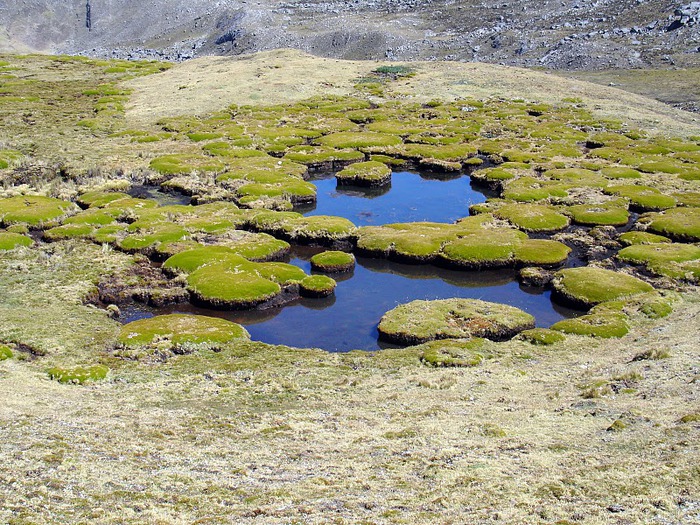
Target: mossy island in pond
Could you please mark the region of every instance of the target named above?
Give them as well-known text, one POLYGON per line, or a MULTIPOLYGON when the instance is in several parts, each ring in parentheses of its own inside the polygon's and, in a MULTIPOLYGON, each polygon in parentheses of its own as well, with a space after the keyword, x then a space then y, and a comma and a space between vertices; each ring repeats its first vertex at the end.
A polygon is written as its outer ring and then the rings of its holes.
POLYGON ((497 217, 507 220, 516 227, 529 232, 551 232, 560 230, 566 228, 570 222, 569 218, 551 207, 545 205, 531 204, 505 204, 497 209, 493 214, 497 217))
POLYGON ((337 282, 333 279, 324 275, 312 275, 304 278, 299 283, 300 294, 305 297, 317 298, 326 297, 334 293, 337 282))
POLYGON ((87 367, 77 367, 69 368, 55 367, 48 370, 48 374, 50 378, 61 383, 80 384, 102 380, 106 377, 109 371, 109 367, 102 365, 95 365, 87 367))
POLYGON ((336 178, 338 185, 352 185, 366 187, 380 187, 391 183, 391 170, 388 166, 381 162, 375 161, 369 161, 352 164, 336 174, 336 178))
POLYGON ((312 269, 327 273, 332 273, 349 272, 354 269, 356 261, 355 256, 351 253, 339 251, 326 251, 315 255, 310 260, 312 269))
POLYGON ((535 321, 533 316, 515 307, 473 299, 444 299, 430 301, 418 300, 396 307, 383 316, 378 327, 380 339, 402 345, 414 345, 437 339, 464 338, 480 337, 499 341, 510 339, 520 331, 534 327, 535 321))
POLYGON ((552 282, 554 290, 554 297, 557 301, 580 308, 588 308, 607 301, 628 297, 653 290, 651 285, 635 277, 622 273, 595 267, 564 268, 556 273, 552 282))
POLYGON ((203 316, 176 314, 170 314, 131 322, 123 326, 118 337, 119 350, 118 354, 127 357, 137 357, 143 354, 150 354, 162 352, 175 353, 189 353, 197 349, 219 349, 223 345, 237 341, 245 341, 251 339, 248 333, 242 326, 223 319, 203 316))

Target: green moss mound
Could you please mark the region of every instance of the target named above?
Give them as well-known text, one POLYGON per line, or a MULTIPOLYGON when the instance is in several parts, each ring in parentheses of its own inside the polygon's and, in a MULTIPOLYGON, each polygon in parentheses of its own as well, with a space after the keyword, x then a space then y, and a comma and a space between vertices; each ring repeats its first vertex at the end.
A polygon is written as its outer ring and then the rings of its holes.
POLYGON ((336 180, 339 185, 352 185, 366 187, 379 187, 387 185, 391 182, 391 169, 383 163, 376 161, 370 161, 352 164, 336 174, 336 180))
POLYGON ((18 233, 2 231, 0 234, 0 251, 8 250, 12 250, 19 247, 30 247, 34 242, 31 237, 18 233))
POLYGON ((676 206, 676 199, 672 196, 663 194, 661 191, 653 187, 637 185, 622 185, 618 186, 612 186, 605 189, 605 192, 611 195, 616 195, 624 197, 630 200, 630 206, 635 209, 642 211, 655 211, 667 209, 676 206))
POLYGON ((666 237, 648 232, 638 231, 630 231, 622 234, 619 237, 620 242, 626 246, 646 244, 669 243, 672 241, 666 237))
POLYGON ((402 143, 401 138, 395 135, 367 131, 369 132, 345 132, 333 133, 316 139, 316 142, 321 145, 341 149, 368 149, 395 146, 402 143))
POLYGON ((545 200, 553 201, 568 197, 568 185, 557 181, 546 181, 527 176, 513 180, 509 182, 504 189, 502 196, 506 199, 521 202, 529 202, 545 200))
POLYGON ((561 333, 554 330, 542 328, 534 328, 532 329, 522 331, 519 335, 520 338, 534 345, 550 346, 565 340, 565 336, 561 333))
POLYGON ((566 228, 570 222, 569 218, 549 206, 534 204, 506 204, 497 209, 494 213, 495 216, 508 221, 515 226, 525 231, 534 232, 551 232, 560 230, 566 228))
POLYGON ((237 341, 248 340, 250 337, 247 331, 241 326, 226 320, 212 317, 180 314, 170 314, 131 322, 123 326, 118 337, 118 342, 122 350, 137 350, 146 349, 179 353, 188 353, 198 348, 218 349, 225 344, 237 341))
POLYGON ((94 226, 87 224, 63 224, 65 225, 55 227, 45 231, 43 237, 45 240, 53 242, 63 240, 78 238, 87 238, 94 232, 94 226))
POLYGON ((648 229, 653 232, 666 236, 674 240, 684 242, 700 242, 700 208, 673 208, 660 213, 652 214, 646 219, 648 223, 648 229))
POLYGON ((643 265, 652 273, 678 279, 694 282, 700 281, 700 246, 689 244, 667 243, 657 243, 653 244, 642 244, 625 247, 617 255, 618 259, 629 263, 643 265))
POLYGON ((621 200, 616 200, 603 203, 595 204, 583 204, 566 207, 565 210, 571 217, 573 222, 577 224, 589 226, 603 225, 618 226, 622 226, 628 223, 629 219, 629 213, 625 202, 621 200))
POLYGON ((198 303, 217 308, 240 309, 248 309, 270 300, 281 293, 280 285, 252 271, 242 271, 225 263, 204 266, 192 272, 187 279, 187 286, 194 300, 198 303))
POLYGON ((327 297, 333 293, 337 284, 335 280, 327 276, 321 275, 313 275, 306 277, 300 281, 299 286, 301 295, 305 297, 327 297))
POLYGON ((82 384, 89 382, 93 382, 101 380, 105 378, 109 372, 109 368, 103 365, 95 365, 87 367, 81 367, 67 368, 55 367, 48 370, 48 374, 51 379, 61 383, 82 384))
POLYGON ((619 167, 612 166, 608 167, 605 167, 600 170, 601 174, 610 179, 635 179, 643 177, 639 171, 632 168, 619 166, 619 167))
POLYGON ((12 350, 9 346, 2 344, 0 344, 0 361, 5 361, 3 360, 11 359, 14 355, 12 350))
POLYGON ((430 301, 418 300, 399 306, 388 312, 382 318, 378 327, 380 339, 397 344, 406 345, 420 344, 437 339, 466 338, 476 337, 497 340, 506 340, 523 330, 534 327, 534 317, 517 308, 505 305, 472 299, 445 299, 430 301))
POLYGON ((555 267, 560 265, 565 262, 571 251, 569 247, 562 243, 557 241, 542 239, 528 239, 516 246, 514 253, 514 258, 517 266, 530 266, 555 267))
POLYGON ((23 156, 21 152, 15 150, 3 149, 0 152, 0 169, 5 169, 16 162, 20 160, 23 156))
POLYGON ((444 367, 474 367, 479 365, 489 355, 484 351, 485 344, 485 340, 481 338, 476 338, 472 339, 447 339, 430 341, 416 347, 416 349, 421 351, 420 358, 421 362, 427 366, 439 368, 444 367))
POLYGON ((554 289, 554 297, 560 302, 582 308, 588 308, 604 302, 631 296, 653 290, 652 286, 641 280, 629 275, 604 269, 592 267, 580 267, 561 270, 556 273, 552 282, 554 289))
POLYGON ((224 163, 219 160, 209 156, 192 154, 175 154, 171 155, 167 155, 155 158, 150 163, 150 168, 164 175, 185 174, 191 173, 195 171, 200 172, 216 172, 221 171, 224 167, 224 163))
POLYGON ((348 272, 353 270, 355 266, 356 260, 354 255, 350 253, 339 251, 327 251, 314 255, 310 260, 312 269, 328 273, 333 273, 348 272))
POLYGON ((4 199, 0 199, 0 223, 5 226, 9 226, 15 224, 24 223, 32 227, 38 228, 57 223, 61 219, 78 210, 75 204, 55 198, 38 196, 18 196, 4 199))
POLYGON ((609 313, 605 314, 590 314, 571 319, 560 321, 551 326, 551 329, 562 332, 566 334, 590 336, 604 338, 617 338, 622 337, 629 332, 628 320, 627 316, 621 313, 609 313))

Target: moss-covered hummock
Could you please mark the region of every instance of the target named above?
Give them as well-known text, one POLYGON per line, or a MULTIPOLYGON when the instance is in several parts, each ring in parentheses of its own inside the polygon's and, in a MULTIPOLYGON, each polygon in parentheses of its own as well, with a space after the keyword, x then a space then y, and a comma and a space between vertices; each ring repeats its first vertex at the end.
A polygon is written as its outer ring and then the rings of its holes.
POLYGON ((631 208, 640 211, 655 211, 667 209, 676 206, 676 199, 669 195, 664 194, 656 188, 639 185, 621 185, 617 186, 610 186, 603 191, 611 195, 617 195, 629 199, 631 208))
POLYGON ((199 154, 174 154, 167 155, 153 159, 150 163, 150 167, 162 175, 186 174, 194 172, 218 172, 224 169, 225 165, 222 161, 212 157, 199 154))
POLYGON ((692 208, 684 207, 671 209, 658 213, 651 214, 644 219, 648 224, 648 229, 653 232, 666 236, 674 240, 682 242, 700 242, 700 208, 692 208))
POLYGON ((217 349, 225 344, 239 340, 246 340, 250 338, 249 333, 242 326, 223 319, 203 316, 176 314, 171 314, 134 321, 123 326, 118 337, 118 343, 120 347, 120 355, 131 357, 137 357, 143 353, 157 353, 161 352, 188 353, 199 348, 217 349))
POLYGON ((4 199, 0 199, 0 224, 7 226, 15 224, 23 223, 35 228, 40 228, 56 224, 62 219, 73 213, 78 211, 77 206, 73 203, 49 197, 37 196, 17 196, 4 199))
POLYGON ((552 282, 554 289, 553 297, 560 302, 581 308, 588 308, 604 302, 632 296, 636 294, 652 291, 653 287, 648 283, 629 275, 604 269, 592 267, 580 267, 560 270, 555 274, 552 282))
POLYGON ((55 367, 48 370, 48 374, 50 378, 61 383, 82 384, 101 380, 105 378, 109 371, 109 367, 102 365, 95 365, 87 367, 77 367, 69 368, 55 367))
POLYGON ((446 339, 429 341, 414 348, 421 351, 420 359, 425 365, 433 367, 472 367, 477 366, 488 356, 485 347, 486 340, 481 338, 475 338, 471 339, 446 339))
POLYGON ((380 339, 402 345, 414 345, 437 339, 481 337, 498 341, 509 339, 522 330, 534 327, 534 317, 517 308, 505 305, 472 299, 445 299, 429 301, 418 300, 399 306, 388 312, 382 318, 378 327, 380 339))
POLYGON ((618 259, 625 262, 643 265, 652 273, 678 279, 696 282, 700 281, 700 246, 692 244, 666 243, 657 243, 655 244, 641 244, 629 246, 621 250, 617 255, 618 259))
POLYGON ((623 233, 619 236, 619 240, 623 245, 627 246, 645 244, 668 243, 672 241, 664 236, 642 231, 631 231, 623 233))
POLYGON ((534 345, 542 345, 549 346, 564 341, 565 337, 559 332, 550 329, 542 328, 534 328, 532 329, 526 330, 520 333, 519 337, 528 342, 534 345))
POLYGON ((335 280, 327 276, 321 275, 311 275, 313 276, 308 276, 301 280, 299 284, 300 294, 305 297, 310 297, 314 298, 327 297, 333 293, 337 284, 335 280))
POLYGON ((607 312, 609 313, 593 313, 581 316, 576 318, 560 321, 551 326, 551 329, 567 334, 591 336, 605 338, 617 338, 622 337, 629 332, 628 320, 627 316, 622 313, 607 312))
POLYGON ((604 225, 609 226, 622 226, 628 223, 629 219, 629 215, 626 202, 622 200, 616 200, 603 203, 595 204, 583 204, 570 206, 564 209, 571 217, 573 222, 577 224, 589 226, 600 226, 604 225))
POLYGON ((5 231, 0 231, 0 251, 5 250, 12 250, 16 248, 24 246, 25 247, 31 246, 34 242, 31 237, 18 233, 9 232, 5 231))
POLYGON ((381 148, 391 146, 395 146, 402 143, 401 138, 395 135, 368 131, 364 132, 342 132, 330 134, 316 139, 316 142, 324 146, 342 149, 351 149, 370 150, 376 148, 381 148))
POLYGON ((383 163, 376 161, 370 161, 352 164, 335 175, 338 185, 352 185, 366 187, 379 187, 387 185, 391 182, 391 169, 383 163))
POLYGON ((569 218, 555 210, 554 208, 545 205, 531 204, 514 204, 506 204, 498 208, 494 213, 494 216, 507 220, 515 226, 525 231, 534 232, 551 232, 560 230, 566 228, 570 223, 569 218))
POLYGON ((0 361, 3 361, 12 358, 14 354, 12 350, 9 346, 4 344, 0 344, 0 361))
POLYGON ((356 260, 354 255, 350 253, 339 251, 327 251, 314 255, 310 260, 312 269, 328 273, 350 272, 354 269, 356 260))
POLYGON ((503 191, 503 198, 520 202, 530 202, 544 200, 556 200, 568 197, 568 185, 558 181, 547 181, 534 178, 535 177, 526 176, 508 182, 503 191))

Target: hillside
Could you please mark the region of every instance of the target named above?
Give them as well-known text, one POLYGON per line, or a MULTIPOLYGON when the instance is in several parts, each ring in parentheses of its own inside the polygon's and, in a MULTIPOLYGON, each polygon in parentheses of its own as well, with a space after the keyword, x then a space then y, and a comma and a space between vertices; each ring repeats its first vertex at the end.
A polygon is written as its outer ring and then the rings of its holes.
POLYGON ((664 0, 585 0, 561 2, 550 0, 538 2, 536 7, 524 0, 507 3, 491 0, 460 2, 449 0, 379 0, 344 2, 337 0, 312 0, 300 3, 277 0, 244 1, 222 0, 214 3, 203 0, 182 0, 143 2, 132 0, 68 0, 28 0, 5 3, 0 24, 0 50, 34 49, 39 51, 123 58, 156 58, 179 60, 205 55, 231 55, 285 47, 295 48, 321 56, 354 59, 424 60, 447 59, 560 69, 589 69, 698 66, 700 4, 664 0))

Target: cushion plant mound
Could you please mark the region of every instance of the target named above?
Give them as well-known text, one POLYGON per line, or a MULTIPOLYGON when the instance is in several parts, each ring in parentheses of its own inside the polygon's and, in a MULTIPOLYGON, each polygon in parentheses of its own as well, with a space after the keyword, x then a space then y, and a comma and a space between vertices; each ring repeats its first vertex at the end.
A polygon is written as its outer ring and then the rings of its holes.
POLYGON ((674 193, 673 196, 677 201, 678 205, 692 207, 700 207, 700 192, 681 192, 677 193, 674 193))
POLYGON ((530 176, 526 176, 508 182, 503 192, 503 198, 520 202, 529 202, 547 199, 566 198, 568 195, 567 189, 568 185, 558 181, 543 181, 530 176))
POLYGON ((370 149, 380 147, 395 146, 402 143, 401 138, 391 134, 372 132, 340 132, 321 137, 315 140, 321 145, 341 149, 345 148, 362 149, 370 149))
POLYGON ((634 179, 639 178, 642 176, 640 172, 632 168, 622 166, 618 167, 613 166, 611 167, 605 167, 599 171, 606 177, 610 179, 634 179))
POLYGON ((336 180, 339 185, 352 185, 368 187, 378 187, 386 185, 391 182, 391 169, 386 165, 377 161, 370 161, 352 164, 336 174, 336 180))
POLYGON ((52 242, 76 238, 85 238, 90 236, 94 231, 95 227, 88 224, 66 224, 46 230, 43 235, 44 240, 52 242))
POLYGON ((158 223, 146 228, 138 228, 121 239, 116 242, 118 248, 129 253, 137 253, 152 254, 161 243, 167 243, 185 240, 190 235, 182 226, 172 223, 158 223))
POLYGON ((198 347, 218 349, 223 344, 239 340, 246 340, 250 338, 248 332, 241 325, 222 319, 196 315, 170 314, 134 321, 123 326, 118 337, 118 343, 122 350, 135 350, 147 348, 178 353, 187 353, 198 347))
POLYGON ((251 308, 270 300, 281 293, 281 288, 279 284, 261 276, 256 271, 243 271, 226 263, 205 265, 191 273, 187 278, 187 286, 193 300, 197 303, 216 308, 239 309, 251 308))
POLYGON ((24 223, 30 226, 39 228, 48 225, 55 224, 68 215, 78 211, 78 207, 73 203, 49 197, 37 196, 17 196, 4 199, 0 199, 0 223, 6 226, 19 223, 24 223))
POLYGON ((669 237, 674 240, 684 242, 696 242, 700 241, 700 208, 688 208, 687 207, 670 209, 663 212, 652 214, 648 217, 648 229, 653 232, 669 237))
POLYGON ((592 267, 565 268, 556 273, 552 282, 554 289, 554 298, 560 302, 581 308, 589 308, 599 303, 627 297, 637 294, 652 291, 653 287, 649 284, 639 279, 629 275, 604 269, 592 267))
POLYGON ((665 317, 672 312, 674 303, 679 300, 680 296, 676 292, 664 291, 663 294, 656 291, 636 295, 629 298, 602 303, 591 309, 590 314, 622 313, 626 315, 630 318, 637 318, 642 317, 652 319, 657 319, 665 317))
POLYGON ((565 340, 565 336, 561 333, 550 329, 542 328, 534 328, 521 332, 519 335, 520 338, 534 345, 542 345, 549 346, 565 340))
POLYGON ((609 201, 609 202, 597 204, 582 204, 567 207, 565 211, 571 216, 574 223, 583 225, 592 226, 600 225, 619 226, 625 225, 629 220, 629 214, 626 203, 622 201, 609 201))
POLYGON ((567 334, 591 336, 603 338, 617 338, 622 337, 628 333, 629 329, 627 316, 622 313, 612 313, 597 313, 585 315, 576 318, 560 321, 551 326, 551 329, 567 334))
POLYGON ((645 244, 665 243, 669 243, 672 241, 664 236, 642 231, 631 231, 623 233, 619 237, 619 241, 626 246, 645 244))
POLYGON ((103 365, 94 365, 87 367, 79 367, 69 368, 55 367, 48 370, 48 374, 50 378, 61 383, 83 384, 89 382, 99 381, 105 378, 109 372, 109 368, 103 365))
POLYGON ((630 207, 642 211, 654 211, 667 209, 676 206, 676 199, 670 195, 666 195, 656 188, 638 185, 622 185, 607 187, 604 191, 611 195, 618 195, 626 198, 630 200, 630 207))
POLYGON ((484 351, 485 339, 479 338, 471 339, 447 339, 430 341, 416 347, 417 350, 421 350, 420 360, 423 364, 433 367, 471 367, 478 366, 487 356, 487 352, 484 351))
POLYGON ((515 307, 473 299, 445 299, 429 301, 418 300, 398 306, 383 316, 378 327, 380 339, 403 345, 414 345, 437 339, 482 337, 498 341, 509 339, 522 330, 534 327, 535 322, 534 317, 515 307))
POLYGON ((572 249, 560 242, 552 240, 542 239, 526 239, 515 247, 514 254, 514 259, 517 266, 528 266, 555 267, 560 265, 565 262, 572 249))
POLYGON ((655 274, 670 277, 674 279, 684 279, 693 282, 700 282, 700 246, 691 244, 667 243, 659 243, 655 244, 641 244, 629 246, 621 250, 617 255, 620 260, 630 263, 644 265, 646 269, 655 274))
POLYGON ((12 358, 14 354, 13 353, 12 349, 8 346, 3 344, 0 344, 0 361, 6 360, 12 358))
POLYGON ((99 191, 92 191, 79 195, 75 201, 83 208, 92 207, 100 208, 111 202, 131 198, 128 194, 119 192, 99 191))
POLYGON ((165 261, 162 266, 164 270, 174 273, 180 272, 189 273, 194 271, 203 266, 211 264, 226 262, 232 265, 245 265, 248 261, 237 253, 235 249, 227 246, 222 246, 210 245, 183 251, 172 256, 165 261))
POLYGON ((311 276, 308 276, 301 280, 299 284, 300 294, 305 297, 312 297, 316 298, 321 297, 326 297, 330 295, 334 292, 336 285, 336 281, 328 276, 320 275, 315 275, 311 276))
POLYGON ((221 171, 224 167, 224 163, 219 160, 209 156, 198 154, 172 154, 154 158, 150 163, 150 167, 154 170, 164 175, 169 175, 195 172, 214 172, 221 171))
POLYGON ((18 247, 22 246, 27 247, 32 245, 34 241, 29 237, 23 234, 3 231, 0 234, 0 251, 5 250, 12 250, 18 247))
POLYGON ((534 204, 507 204, 502 206, 494 212, 494 216, 507 220, 515 226, 525 231, 538 232, 550 232, 560 230, 569 225, 569 218, 549 206, 534 204))
POLYGON ((315 255, 310 260, 312 269, 323 272, 329 273, 348 272, 353 270, 356 261, 354 255, 350 253, 339 251, 326 251, 315 255))

